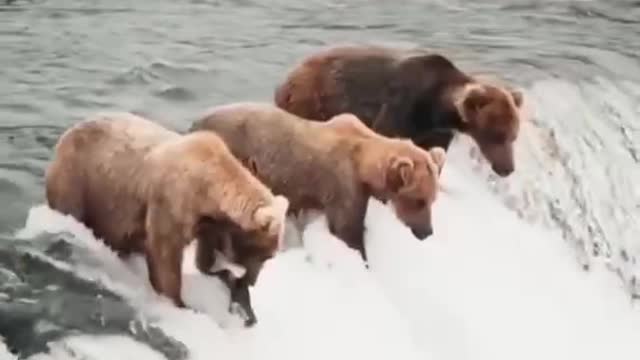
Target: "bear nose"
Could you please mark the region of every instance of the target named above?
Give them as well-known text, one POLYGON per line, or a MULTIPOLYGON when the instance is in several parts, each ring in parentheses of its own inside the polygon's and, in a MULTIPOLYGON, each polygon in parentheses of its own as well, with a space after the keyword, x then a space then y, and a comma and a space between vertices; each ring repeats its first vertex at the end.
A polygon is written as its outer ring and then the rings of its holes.
POLYGON ((495 165, 491 167, 495 173, 502 177, 505 177, 509 175, 514 171, 514 167, 512 166, 495 166, 495 165))
POLYGON ((420 240, 423 240, 427 238, 433 234, 433 230, 430 226, 425 228, 412 228, 411 230, 414 236, 420 240))

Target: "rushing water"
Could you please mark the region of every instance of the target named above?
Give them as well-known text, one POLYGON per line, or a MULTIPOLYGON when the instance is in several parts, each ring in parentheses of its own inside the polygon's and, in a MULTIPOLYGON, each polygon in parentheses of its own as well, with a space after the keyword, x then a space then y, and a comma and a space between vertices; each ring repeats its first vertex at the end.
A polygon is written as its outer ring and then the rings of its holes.
MULTIPOLYGON (((525 124, 519 141, 517 173, 507 179, 496 179, 464 138, 452 148, 450 156, 468 165, 524 219, 561 231, 567 242, 575 247, 577 263, 586 267, 594 259, 607 262, 631 295, 640 296, 640 122, 640 1, 505 1, 501 2, 425 1, 330 1, 240 0, 143 1, 19 0, 0 4, 0 231, 9 234, 23 227, 29 208, 43 201, 43 174, 54 144, 64 128, 93 112, 108 109, 136 111, 178 130, 186 129, 194 115, 212 105, 241 100, 268 100, 287 69, 305 55, 321 46, 349 42, 379 42, 405 46, 424 46, 442 51, 468 71, 495 74, 525 89, 531 120, 525 124)), ((71 256, 56 236, 29 251, 12 243, 11 235, 0 238, 0 335, 8 336, 8 343, 28 353, 40 351, 46 336, 24 343, 19 342, 33 329, 33 317, 49 319, 56 331, 45 332, 51 336, 73 328, 86 333, 130 331, 177 358, 181 348, 161 336, 127 330, 130 310, 108 291, 56 271, 32 251, 55 258, 71 256), (109 331, 81 317, 67 317, 66 308, 72 302, 79 313, 102 307, 102 314, 114 314, 109 331), (105 292, 99 306, 82 295, 105 292), (39 300, 37 306, 15 300, 22 297, 39 300)))

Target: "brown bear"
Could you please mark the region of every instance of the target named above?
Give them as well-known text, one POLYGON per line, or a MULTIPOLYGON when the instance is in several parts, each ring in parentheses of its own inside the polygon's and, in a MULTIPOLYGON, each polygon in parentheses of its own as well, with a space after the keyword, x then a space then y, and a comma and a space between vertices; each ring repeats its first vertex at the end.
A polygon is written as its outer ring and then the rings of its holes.
POLYGON ((232 153, 275 193, 285 195, 290 201, 289 214, 309 209, 324 211, 327 217, 330 231, 352 248, 360 252, 363 260, 367 262, 364 245, 364 222, 369 196, 391 202, 399 219, 409 226, 416 237, 423 239, 432 234, 431 207, 436 197, 439 172, 444 162, 444 150, 436 148, 429 152, 414 145, 410 140, 388 138, 375 133, 365 126, 353 115, 343 114, 327 122, 308 121, 268 103, 254 102, 241 102, 215 107, 192 123, 190 132, 214 131, 225 141, 232 153))
POLYGON ((348 112, 358 116, 367 126, 384 135, 410 138, 417 145, 426 149, 436 146, 447 150, 455 133, 459 131, 472 137, 496 174, 505 178, 515 170, 513 144, 517 137, 521 120, 518 113, 524 99, 521 92, 469 76, 460 70, 448 59, 442 55, 421 50, 405 50, 373 45, 345 45, 323 49, 305 58, 287 74, 283 82, 277 86, 274 92, 274 100, 277 106, 301 117, 312 120, 325 121, 338 114, 348 112))
POLYGON ((47 202, 51 208, 74 217, 91 229, 95 235, 121 255, 137 252, 144 253, 147 261, 150 282, 157 292, 170 298, 177 307, 185 307, 181 295, 181 269, 183 250, 195 237, 198 241, 197 260, 198 268, 207 274, 214 262, 213 249, 223 249, 225 237, 232 237, 234 254, 225 253, 247 269, 245 282, 253 284, 262 263, 274 255, 283 236, 288 200, 282 196, 276 196, 233 156, 223 141, 214 133, 199 133, 180 135, 146 119, 129 113, 105 113, 92 117, 73 126, 62 135, 55 147, 55 155, 45 174, 47 202))

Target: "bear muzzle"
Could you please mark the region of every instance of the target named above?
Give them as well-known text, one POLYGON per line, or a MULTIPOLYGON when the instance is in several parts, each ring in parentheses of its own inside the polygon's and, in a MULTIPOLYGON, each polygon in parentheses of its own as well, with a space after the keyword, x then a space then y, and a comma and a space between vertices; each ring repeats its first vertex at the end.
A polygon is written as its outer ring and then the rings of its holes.
POLYGON ((514 169, 514 165, 512 164, 500 164, 502 165, 493 164, 492 166, 492 170, 498 175, 502 177, 506 177, 513 173, 514 169))
POLYGON ((433 235, 433 230, 431 226, 428 226, 424 227, 412 227, 411 230, 414 236, 420 240, 424 240, 430 236, 433 235))

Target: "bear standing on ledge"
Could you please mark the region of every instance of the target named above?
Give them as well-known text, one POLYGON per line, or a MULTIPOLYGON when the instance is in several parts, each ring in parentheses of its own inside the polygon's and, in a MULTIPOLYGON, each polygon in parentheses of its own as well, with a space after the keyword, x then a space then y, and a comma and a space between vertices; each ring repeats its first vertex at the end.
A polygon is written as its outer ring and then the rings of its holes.
POLYGON ((369 127, 383 135, 411 138, 418 146, 428 149, 436 146, 447 149, 456 131, 465 133, 473 138, 496 174, 505 177, 515 171, 513 144, 517 137, 521 120, 518 113, 523 101, 522 94, 518 91, 504 88, 475 79, 459 70, 453 63, 443 56, 423 51, 405 51, 380 46, 352 45, 334 47, 320 51, 308 57, 295 67, 275 90, 274 99, 277 106, 301 117, 314 120, 325 121, 338 114, 348 112, 357 116, 369 127))
POLYGON ((365 219, 369 198, 373 197, 391 204, 396 215, 421 240, 433 234, 431 208, 436 199, 438 187, 438 175, 445 160, 444 150, 437 148, 426 151, 416 146, 409 139, 392 139, 376 133, 366 127, 361 121, 351 114, 341 114, 326 122, 308 121, 266 102, 237 102, 211 108, 191 125, 190 132, 214 132, 222 138, 234 155, 276 194, 285 195, 290 202, 289 212, 293 214, 311 209, 325 212, 330 232, 360 253, 366 264, 367 260, 364 241, 365 219))
MULTIPOLYGON (((263 262, 275 255, 283 236, 285 218, 289 202, 282 196, 275 196, 234 157, 221 139, 212 132, 180 135, 148 120, 129 113, 109 113, 92 117, 73 126, 62 135, 56 145, 53 159, 46 172, 46 196, 49 206, 53 209, 72 216, 92 230, 94 234, 122 256, 135 252, 143 253, 146 257, 150 283, 157 292, 168 297, 177 307, 184 307, 181 292, 182 257, 184 248, 196 237, 198 242, 196 263, 201 272, 208 273, 215 262, 212 251, 220 250, 233 261, 245 267, 246 273, 238 284, 231 284, 232 300, 241 303, 251 318, 252 313, 247 286, 253 285, 263 262), (233 244, 223 244, 225 237, 233 236, 233 244), (230 245, 231 251, 221 250, 230 245)), ((249 326, 256 319, 249 319, 249 326)))

